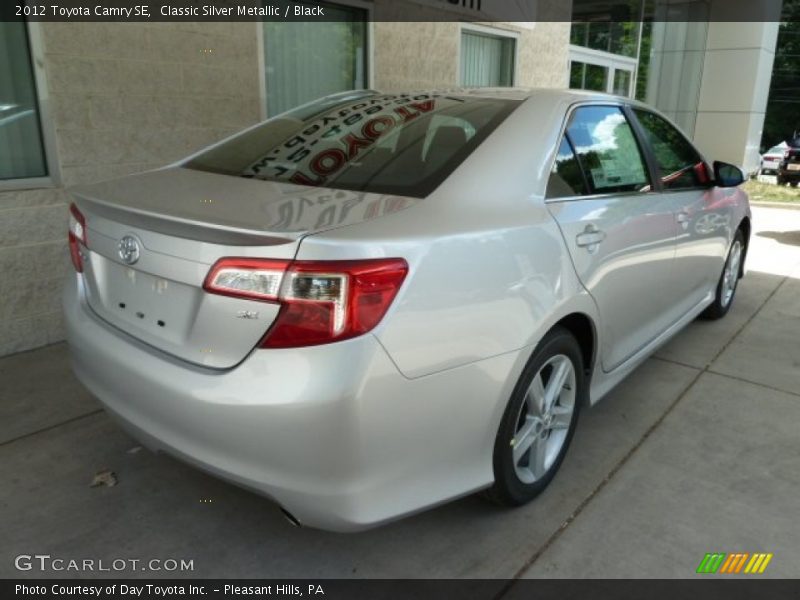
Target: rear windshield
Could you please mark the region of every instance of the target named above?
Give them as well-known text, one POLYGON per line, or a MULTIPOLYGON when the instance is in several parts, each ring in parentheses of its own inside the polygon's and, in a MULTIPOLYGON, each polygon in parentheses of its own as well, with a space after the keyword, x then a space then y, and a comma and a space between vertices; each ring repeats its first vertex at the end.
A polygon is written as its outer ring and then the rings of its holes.
POLYGON ((196 156, 182 166, 188 168, 235 176, 304 185, 417 197, 427 196, 492 132, 520 102, 511 100, 427 94, 409 95, 371 95, 341 103, 331 108, 329 102, 315 112, 313 103, 270 120, 196 156))

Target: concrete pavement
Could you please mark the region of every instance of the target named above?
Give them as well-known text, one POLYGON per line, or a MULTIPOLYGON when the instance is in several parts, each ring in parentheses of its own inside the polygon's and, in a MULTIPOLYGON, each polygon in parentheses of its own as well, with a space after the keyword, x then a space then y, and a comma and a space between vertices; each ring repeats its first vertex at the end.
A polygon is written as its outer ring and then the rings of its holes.
MULTIPOLYGON (((0 577, 26 576, 12 566, 15 555, 41 553, 67 558, 181 558, 194 560, 194 571, 163 576, 224 577, 689 577, 707 551, 775 552, 766 576, 800 575, 800 526, 796 518, 800 492, 800 306, 796 300, 800 291, 800 211, 756 209, 748 276, 742 281, 732 312, 722 321, 693 323, 594 408, 584 412, 570 452, 553 484, 536 502, 516 510, 502 510, 473 496, 369 532, 346 536, 290 527, 269 501, 207 476, 169 458, 144 451, 113 424, 69 373, 64 344, 0 359, 0 533, 0 577), (112 468, 120 478, 116 487, 88 488, 95 471, 112 468)), ((158 572, 112 574, 158 577, 158 572)))

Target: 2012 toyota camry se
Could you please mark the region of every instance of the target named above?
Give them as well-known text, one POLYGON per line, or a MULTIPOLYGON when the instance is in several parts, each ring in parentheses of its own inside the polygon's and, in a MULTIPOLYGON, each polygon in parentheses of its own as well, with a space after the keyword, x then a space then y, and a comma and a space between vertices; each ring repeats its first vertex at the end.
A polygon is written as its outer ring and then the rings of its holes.
POLYGON ((363 529, 480 490, 502 505, 521 505, 547 487, 563 460, 583 405, 596 403, 667 339, 697 317, 720 318, 729 310, 743 270, 752 219, 739 168, 705 159, 670 121, 653 109, 631 100, 572 91, 507 89, 397 94, 362 91, 331 96, 265 121, 166 168, 73 189, 68 242, 74 267, 63 298, 75 374, 141 443, 272 498, 295 523, 339 531, 363 529))

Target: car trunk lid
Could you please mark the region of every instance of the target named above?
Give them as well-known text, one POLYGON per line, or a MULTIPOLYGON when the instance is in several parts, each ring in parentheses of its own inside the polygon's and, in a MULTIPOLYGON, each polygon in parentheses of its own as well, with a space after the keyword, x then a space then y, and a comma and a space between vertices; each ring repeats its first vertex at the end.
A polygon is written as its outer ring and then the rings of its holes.
POLYGON ((86 220, 86 246, 83 272, 87 303, 98 316, 134 338, 183 360, 211 368, 228 369, 241 362, 258 343, 278 314, 280 304, 206 293, 202 285, 212 265, 221 258, 233 256, 292 260, 304 235, 360 222, 406 207, 415 201, 408 199, 253 180, 178 168, 171 168, 72 189, 78 208, 86 220))

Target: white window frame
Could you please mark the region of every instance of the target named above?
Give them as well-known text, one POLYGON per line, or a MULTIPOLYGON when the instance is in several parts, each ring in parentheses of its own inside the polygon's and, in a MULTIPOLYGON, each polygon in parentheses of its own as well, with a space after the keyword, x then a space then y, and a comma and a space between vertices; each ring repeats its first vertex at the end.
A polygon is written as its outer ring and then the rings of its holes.
POLYGON ((471 23, 461 23, 459 28, 457 46, 457 85, 462 86, 465 84, 461 79, 462 44, 463 33, 477 33, 499 38, 505 38, 512 39, 514 43, 513 58, 512 81, 509 87, 517 86, 519 65, 519 49, 520 33, 515 31, 471 23))
MULTIPOLYGON (((338 0, 332 1, 326 0, 330 4, 340 5, 346 7, 364 10, 367 14, 366 19, 366 51, 367 67, 365 75, 365 89, 370 89, 373 84, 374 78, 374 23, 373 19, 374 3, 363 0, 338 0)), ((258 48, 258 70, 260 97, 260 116, 261 122, 268 119, 266 71, 263 24, 260 20, 255 22, 258 48)))
POLYGON ((569 50, 569 60, 568 73, 571 73, 573 62, 577 62, 600 66, 608 69, 608 75, 605 92, 611 94, 613 91, 615 71, 620 70, 631 72, 630 86, 626 97, 633 98, 636 87, 636 82, 638 71, 638 60, 635 58, 627 57, 607 52, 574 45, 570 45, 569 50))
POLYGON ((41 177, 20 178, 0 180, 0 192, 7 191, 57 187, 61 182, 61 174, 57 158, 55 129, 52 117, 51 100, 47 85, 44 63, 44 55, 41 28, 40 22, 26 22, 32 71, 36 90, 38 115, 40 123, 43 149, 48 175, 41 177))

